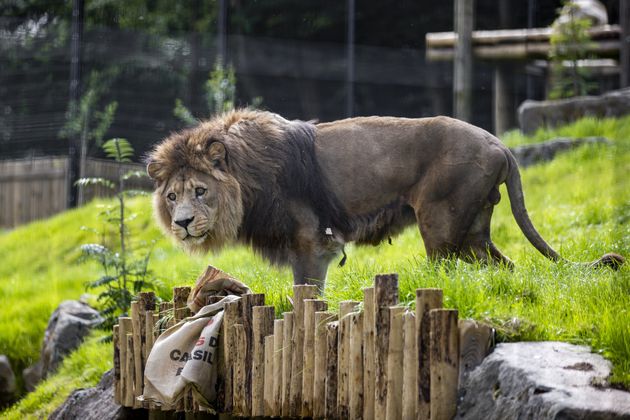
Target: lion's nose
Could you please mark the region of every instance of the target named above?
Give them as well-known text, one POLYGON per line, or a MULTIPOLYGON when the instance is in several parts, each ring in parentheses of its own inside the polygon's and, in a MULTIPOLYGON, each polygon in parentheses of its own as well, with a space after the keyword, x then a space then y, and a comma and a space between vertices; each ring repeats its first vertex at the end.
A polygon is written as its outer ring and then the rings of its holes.
POLYGON ((185 229, 186 229, 189 224, 193 221, 194 217, 193 215, 193 217, 185 219, 177 220, 174 223, 180 226, 185 229))

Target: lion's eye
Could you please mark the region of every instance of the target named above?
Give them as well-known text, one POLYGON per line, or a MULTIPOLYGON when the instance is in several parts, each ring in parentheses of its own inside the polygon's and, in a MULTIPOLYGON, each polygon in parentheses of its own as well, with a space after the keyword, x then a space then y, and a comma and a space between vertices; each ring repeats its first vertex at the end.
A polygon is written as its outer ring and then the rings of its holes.
POLYGON ((176 194, 174 193, 169 193, 167 196, 168 199, 172 201, 175 201, 176 199, 176 194))
POLYGON ((206 192, 207 191, 206 189, 201 187, 197 187, 195 190, 196 197, 198 197, 203 196, 206 192))

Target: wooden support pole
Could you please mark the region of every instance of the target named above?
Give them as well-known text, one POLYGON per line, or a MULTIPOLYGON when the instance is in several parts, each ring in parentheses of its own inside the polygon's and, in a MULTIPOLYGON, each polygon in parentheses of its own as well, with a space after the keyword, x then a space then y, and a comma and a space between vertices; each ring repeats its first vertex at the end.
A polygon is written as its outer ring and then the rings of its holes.
POLYGON ((325 417, 330 419, 333 418, 337 418, 337 396, 338 352, 338 327, 339 323, 336 321, 327 324, 327 363, 326 372, 325 395, 325 417))
POLYGON ((459 366, 459 347, 458 314, 457 310, 435 309, 429 312, 430 326, 431 330, 430 343, 431 396, 430 420, 450 420, 456 415, 459 366))
POLYGON ((272 306, 255 306, 252 313, 253 320, 252 325, 253 345, 253 349, 251 397, 251 416, 265 416, 265 377, 268 373, 271 378, 271 371, 265 372, 266 363, 265 362, 265 337, 272 334, 275 314, 275 308, 272 306))
POLYGON ((334 321, 338 316, 328 312, 315 312, 315 331, 313 351, 314 355, 314 380, 312 396, 313 396, 313 418, 318 419, 324 418, 325 414, 326 377, 327 361, 327 323, 334 321))
POLYGON ((403 338, 404 342, 403 351, 403 383, 402 406, 402 419, 414 419, 416 416, 416 412, 418 396, 418 382, 417 378, 418 372, 418 363, 419 357, 417 349, 416 322, 415 314, 411 312, 406 312, 403 317, 403 338))
POLYGON ((473 320, 459 320, 458 324, 459 334, 459 344, 460 348, 459 355, 459 384, 462 385, 466 375, 483 362, 484 358, 488 355, 491 350, 494 340, 494 329, 488 325, 477 322, 473 320))
MULTIPOLYGON (((191 290, 192 289, 187 286, 182 287, 173 287, 173 319, 174 323, 178 323, 190 315, 190 311, 187 305, 187 300, 191 290)), ((192 408, 192 392, 189 390, 184 393, 183 398, 176 403, 175 410, 178 411, 190 411, 192 408)))
POLYGON ((364 398, 363 420, 374 420, 374 414, 375 377, 375 314, 374 287, 363 289, 364 293, 363 337, 363 346, 364 358, 363 362, 364 370, 364 382, 363 386, 364 398))
MULTIPOLYGON (((127 397, 129 388, 133 389, 133 384, 134 378, 129 375, 127 363, 128 363, 128 353, 133 352, 133 346, 128 349, 127 344, 127 334, 132 333, 132 319, 129 317, 119 317, 119 328, 118 332, 119 336, 120 354, 120 366, 121 388, 121 397, 122 405, 126 407, 133 407, 133 398, 128 399, 127 397)), ((133 390, 130 395, 133 396, 133 390)))
POLYGON ((630 87, 630 0, 619 0, 619 21, 621 29, 619 50, 620 78, 620 87, 623 88, 630 87))
POLYGON ((233 412, 236 416, 246 416, 249 406, 247 401, 246 384, 248 373, 246 370, 247 362, 246 358, 247 354, 247 335, 245 331, 245 327, 241 324, 237 324, 233 326, 235 348, 234 361, 234 372, 233 405, 234 403, 233 412))
POLYGON ((442 289, 427 289, 416 289, 416 328, 418 360, 418 385, 417 420, 426 420, 430 419, 431 383, 430 358, 430 328, 429 311, 433 309, 442 308, 443 294, 442 289))
POLYGON ((144 361, 146 367, 146 361, 152 349, 153 345, 155 341, 154 330, 155 321, 154 320, 154 315, 155 315, 153 310, 147 310, 145 314, 145 341, 146 339, 145 346, 145 353, 146 355, 144 361))
POLYGON ((140 312, 140 307, 138 301, 131 302, 131 310, 133 346, 134 364, 134 384, 133 388, 134 390, 133 394, 134 398, 134 408, 141 408, 141 403, 136 398, 143 394, 143 373, 142 350, 141 328, 142 324, 140 312))
POLYGON ((403 377, 404 373, 403 368, 403 316, 405 311, 404 307, 395 306, 389 308, 390 319, 389 323, 390 327, 388 352, 387 355, 387 375, 386 379, 387 387, 386 420, 391 420, 402 419, 402 393, 403 377))
POLYGON ((264 338, 264 375, 263 379, 264 383, 264 404, 263 415, 267 417, 273 416, 273 412, 274 400, 273 395, 274 375, 274 371, 273 367, 274 363, 274 335, 269 335, 264 338))
POLYGON ((224 375, 224 387, 223 392, 224 397, 222 411, 228 413, 233 411, 234 368, 236 345, 233 325, 242 324, 242 298, 226 305, 224 312, 224 318, 222 328, 224 339, 224 365, 223 369, 224 375))
POLYGON ((313 417, 313 407, 314 365, 314 361, 315 355, 313 351, 315 334, 315 313, 318 311, 325 311, 327 308, 327 304, 324 300, 308 299, 304 299, 304 339, 303 362, 302 395, 301 417, 313 417))
POLYGON ((141 334, 142 358, 142 362, 143 372, 149 352, 147 349, 147 342, 153 338, 148 336, 151 335, 146 331, 153 331, 152 328, 149 330, 146 329, 148 316, 152 323, 152 314, 156 307, 156 296, 154 292, 140 292, 138 295, 138 305, 140 310, 141 334), (147 315, 150 310, 151 316, 147 315))
POLYGON ((282 411, 282 399, 283 377, 282 368, 284 340, 283 328, 285 320, 281 319, 276 319, 274 322, 274 348, 273 371, 274 384, 273 385, 273 416, 281 417, 282 411))
POLYGON ((114 325, 113 330, 113 341, 114 351, 113 362, 114 368, 114 402, 119 405, 122 405, 121 390, 121 368, 119 330, 119 325, 114 325))
POLYGON ((455 50, 453 84, 453 94, 454 114, 455 118, 470 122, 472 119, 472 79, 473 61, 472 38, 472 32, 474 25, 474 0, 455 0, 455 7, 454 26, 458 36, 455 50))
POLYGON ((338 363, 337 399, 338 413, 338 418, 348 418, 349 414, 349 391, 350 351, 350 333, 351 321, 349 314, 357 308, 359 302, 349 300, 340 302, 339 319, 338 363))
POLYGON ((397 274, 389 274, 385 275, 376 275, 375 280, 374 293, 375 311, 375 398, 374 418, 378 420, 385 419, 386 414, 387 394, 387 355, 389 343, 390 321, 389 307, 398 304, 398 278, 397 274))
POLYGON ((134 386, 135 364, 134 357, 134 353, 133 334, 130 332, 128 332, 125 338, 127 351, 126 352, 125 370, 124 374, 127 378, 126 382, 125 393, 125 406, 132 408, 135 406, 134 386))
POLYGON ((251 415, 253 372, 253 345, 254 341, 253 334, 253 308, 257 306, 263 306, 265 303, 265 298, 264 294, 246 294, 241 297, 243 302, 242 309, 242 320, 245 331, 247 347, 245 360, 246 364, 246 370, 245 393, 247 397, 246 400, 246 411, 241 414, 249 417, 251 415))
POLYGON ((173 287, 173 307, 176 312, 179 309, 187 307, 187 300, 191 290, 191 287, 185 286, 187 287, 173 287))
POLYGON ((348 383, 349 393, 349 418, 354 419, 361 419, 363 415, 364 394, 363 387, 363 376, 364 372, 363 361, 363 312, 355 312, 348 315, 350 318, 350 334, 349 357, 349 379, 348 383))
POLYGON ((304 341, 304 299, 314 299, 319 291, 316 285, 293 285, 294 297, 293 296, 294 313, 293 344, 291 370, 292 370, 290 392, 290 399, 289 414, 292 416, 300 416, 302 405, 302 389, 303 367, 304 341))
POLYGON ((284 312, 283 341, 284 345, 282 359, 283 367, 282 374, 283 378, 282 383, 282 417, 290 417, 290 393, 292 372, 291 369, 293 345, 292 341, 294 325, 294 312, 284 312))

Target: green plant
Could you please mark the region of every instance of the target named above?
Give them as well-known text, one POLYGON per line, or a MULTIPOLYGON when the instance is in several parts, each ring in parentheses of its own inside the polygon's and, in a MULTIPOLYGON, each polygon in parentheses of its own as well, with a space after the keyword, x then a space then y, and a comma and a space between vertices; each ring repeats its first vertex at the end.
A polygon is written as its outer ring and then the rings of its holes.
MULTIPOLYGON (((232 110, 235 105, 236 79, 234 68, 230 65, 224 66, 220 60, 215 65, 204 85, 205 96, 207 108, 209 114, 214 114, 226 112, 232 110)), ((193 114, 183 103, 180 99, 176 99, 174 111, 174 115, 188 126, 192 126, 196 125, 198 121, 193 114)), ((255 108, 259 107, 262 102, 262 98, 254 97, 249 107, 255 108)))
POLYGON ((101 327, 110 330, 117 321, 118 316, 126 314, 129 309, 133 296, 145 288, 152 288, 154 282, 151 272, 148 268, 153 245, 147 247, 145 243, 136 248, 131 245, 128 221, 136 216, 127 214, 125 198, 131 195, 145 195, 144 191, 130 190, 126 189, 124 182, 131 178, 147 176, 141 171, 130 171, 123 173, 123 163, 130 162, 133 154, 133 148, 126 139, 114 138, 105 142, 102 147, 107 156, 115 160, 119 164, 118 179, 116 183, 108 179, 102 178, 81 178, 76 183, 83 187, 90 185, 100 185, 115 191, 116 200, 114 204, 105 207, 101 215, 107 223, 115 227, 116 237, 116 249, 100 243, 85 244, 81 246, 83 259, 91 259, 97 261, 101 266, 103 273, 98 279, 87 283, 87 289, 100 289, 97 299, 100 305, 100 312, 105 320, 101 327))
POLYGON ((589 19, 576 16, 578 6, 570 1, 565 1, 563 7, 560 11, 561 16, 553 23, 550 41, 549 59, 550 63, 550 90, 548 95, 550 99, 555 99, 586 95, 591 89, 593 84, 589 82, 590 73, 582 63, 589 58, 589 49, 591 45, 589 30, 592 24, 589 19))

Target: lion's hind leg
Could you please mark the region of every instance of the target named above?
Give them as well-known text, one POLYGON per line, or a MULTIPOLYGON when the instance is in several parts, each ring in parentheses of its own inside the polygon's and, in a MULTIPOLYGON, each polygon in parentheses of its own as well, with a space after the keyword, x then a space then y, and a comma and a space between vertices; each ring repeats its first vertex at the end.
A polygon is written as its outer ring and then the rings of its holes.
POLYGON ((490 233, 491 218, 493 211, 494 203, 488 202, 475 218, 461 245, 459 256, 464 260, 470 262, 493 263, 513 268, 513 264, 511 260, 500 252, 491 240, 490 233))

